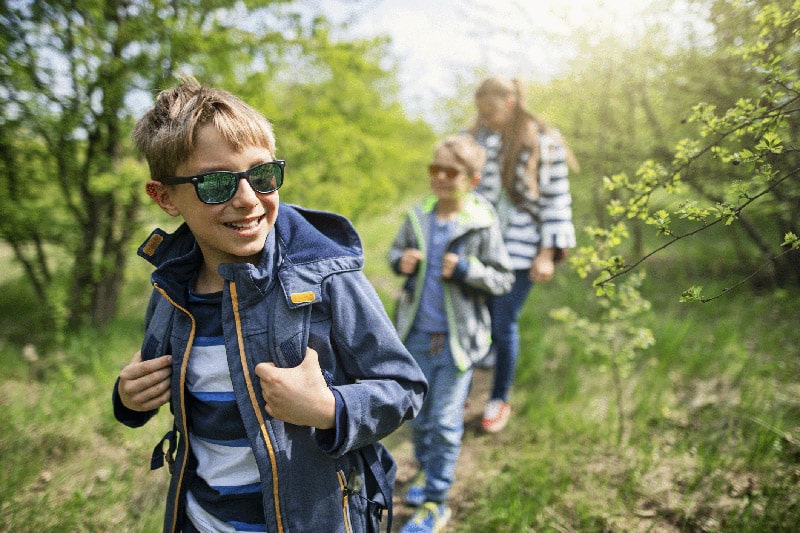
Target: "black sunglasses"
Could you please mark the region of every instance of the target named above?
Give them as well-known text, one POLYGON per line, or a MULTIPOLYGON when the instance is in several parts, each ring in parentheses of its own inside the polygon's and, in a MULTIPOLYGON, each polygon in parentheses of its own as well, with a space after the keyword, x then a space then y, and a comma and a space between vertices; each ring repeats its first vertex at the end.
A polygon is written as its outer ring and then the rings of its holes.
POLYGON ((264 194, 270 193, 279 189, 283 183, 285 160, 275 160, 254 166, 248 170, 240 172, 220 171, 214 171, 187 177, 168 177, 157 180, 167 185, 174 185, 186 183, 192 183, 201 202, 208 204, 220 204, 228 201, 235 195, 238 188, 238 184, 241 179, 246 179, 254 191, 264 194))
POLYGON ((463 172, 462 170, 454 167, 447 166, 435 164, 431 164, 428 168, 429 174, 432 177, 437 177, 439 173, 444 173, 447 178, 451 180, 455 179, 457 176, 463 172))

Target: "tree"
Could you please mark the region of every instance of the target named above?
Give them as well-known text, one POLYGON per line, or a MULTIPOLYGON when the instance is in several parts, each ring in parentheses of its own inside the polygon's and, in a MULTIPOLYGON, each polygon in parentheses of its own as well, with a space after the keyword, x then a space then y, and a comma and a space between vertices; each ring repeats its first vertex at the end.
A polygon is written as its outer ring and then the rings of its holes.
MULTIPOLYGON (((292 157, 292 166, 282 198, 288 201, 339 212, 353 219, 378 215, 407 198, 423 194, 428 184, 425 166, 431 157, 435 139, 430 126, 422 122, 409 120, 397 98, 399 91, 394 70, 382 66, 387 51, 385 39, 379 38, 362 41, 334 42, 327 21, 318 19, 303 34, 297 54, 289 54, 290 61, 280 67, 288 73, 277 82, 279 89, 269 95, 270 102, 263 106, 274 120, 279 135, 279 151, 292 157), (295 61, 296 56, 305 57, 303 62, 295 61)), ((267 95, 253 97, 264 100, 267 95)))
MULTIPOLYGON (((223 87, 243 96, 271 117, 290 96, 277 93, 317 81, 313 72, 304 81, 289 67, 316 62, 314 44, 323 43, 305 28, 325 26, 323 19, 310 19, 290 11, 291 3, 283 1, 194 0, 182 2, 139 0, 74 0, 70 2, 20 0, 4 3, 0 16, 0 94, 7 103, 0 113, 0 237, 13 251, 47 316, 59 330, 61 326, 102 325, 115 315, 130 248, 145 203, 141 186, 147 174, 137 154, 133 154, 128 135, 135 120, 158 90, 172 84, 177 73, 192 74, 202 81, 223 87)), ((339 96, 340 103, 322 112, 317 123, 328 123, 325 136, 336 130, 329 123, 349 121, 343 110, 357 102, 368 88, 392 78, 390 73, 375 69, 380 49, 362 63, 372 68, 372 79, 339 96)), ((346 72, 346 61, 358 62, 366 48, 342 43, 325 48, 340 51, 336 75, 346 72)), ((298 163, 297 167, 338 168, 333 149, 298 163)), ((408 125, 395 109, 394 123, 401 132, 408 125)), ((286 147, 302 154, 287 134, 286 147)), ((385 161, 391 154, 378 150, 377 161, 385 161)), ((314 95, 331 100, 331 92, 314 95)), ((281 118, 275 126, 284 134, 281 118)), ((293 113, 303 115, 298 105, 293 113)), ((362 142, 376 144, 374 138, 362 142)))
MULTIPOLYGON (((570 76, 532 90, 532 109, 541 110, 565 131, 585 171, 575 179, 578 201, 585 192, 594 193, 595 225, 588 231, 595 244, 578 249, 571 259, 583 275, 595 272, 598 290, 612 290, 619 278, 679 241, 695 243, 694 249, 706 251, 692 258, 700 268, 719 264, 718 250, 735 250, 738 263, 730 269, 773 285, 799 285, 800 269, 794 237, 798 230, 800 193, 797 176, 798 50, 798 5, 791 2, 746 2, 696 1, 696 15, 705 17, 711 30, 705 35, 697 34, 676 46, 655 26, 642 41, 624 47, 610 39, 593 43, 578 55, 570 76), (604 187, 586 183, 604 175, 604 187)), ((697 287, 687 292, 687 299, 698 297, 697 287)))
MULTIPOLYGON (((0 19, 3 53, 0 63, 1 92, 8 103, 0 116, 0 162, 2 166, 0 236, 12 248, 38 298, 54 321, 74 327, 84 324, 103 324, 115 313, 129 247, 142 202, 138 187, 134 187, 141 169, 131 155, 127 139, 133 119, 129 99, 138 91, 150 95, 182 65, 190 64, 204 53, 223 53, 247 49, 238 38, 241 33, 221 26, 220 13, 236 2, 148 2, 131 0, 76 2, 5 2, 0 19), (66 283, 61 283, 62 273, 69 268, 66 283)), ((241 40, 248 46, 280 41, 274 32, 241 40)))

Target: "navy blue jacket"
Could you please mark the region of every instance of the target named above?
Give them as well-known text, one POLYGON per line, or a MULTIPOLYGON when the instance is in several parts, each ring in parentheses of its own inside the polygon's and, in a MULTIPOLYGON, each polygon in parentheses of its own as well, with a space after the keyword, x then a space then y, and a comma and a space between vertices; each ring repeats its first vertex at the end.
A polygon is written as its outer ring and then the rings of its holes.
MULTIPOLYGON (((370 472, 369 463, 381 463, 390 484, 394 481, 394 460, 378 441, 418 414, 427 390, 427 381, 397 335, 375 291, 361 271, 363 255, 360 239, 349 221, 338 215, 281 204, 274 230, 269 234, 259 264, 235 263, 220 265, 219 272, 225 280, 222 309, 224 337, 235 396, 259 468, 268 532, 344 532, 373 531, 383 509, 388 506, 370 472), (308 345, 317 351, 325 378, 343 404, 336 429, 322 431, 273 419, 266 413, 255 365, 269 360, 282 367, 298 365, 308 345)), ((180 531, 185 517, 186 466, 188 461, 185 374, 195 334, 194 318, 187 312, 187 291, 202 258, 195 240, 185 224, 171 234, 156 229, 138 251, 157 267, 151 277, 155 289, 145 316, 145 338, 142 348, 143 360, 171 352, 173 368, 170 405, 176 426, 154 453, 154 467, 161 465, 160 448, 169 442, 165 456, 173 472, 168 496, 164 531, 180 531)), ((121 404, 116 385, 113 397, 115 417, 130 427, 142 426, 156 411, 143 413, 127 409, 121 404)))

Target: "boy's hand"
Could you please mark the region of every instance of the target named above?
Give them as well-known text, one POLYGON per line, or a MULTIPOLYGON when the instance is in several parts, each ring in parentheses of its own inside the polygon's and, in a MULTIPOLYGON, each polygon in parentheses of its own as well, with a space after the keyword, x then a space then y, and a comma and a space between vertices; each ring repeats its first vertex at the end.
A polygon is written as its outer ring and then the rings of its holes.
POLYGON ((118 388, 120 399, 125 407, 134 411, 144 412, 153 410, 167 403, 171 398, 170 385, 172 355, 166 355, 147 361, 142 361, 141 352, 137 351, 130 363, 121 370, 118 388))
POLYGON ((457 254, 450 252, 444 254, 442 261, 442 268, 441 275, 443 279, 448 279, 452 276, 458 262, 459 258, 457 254))
POLYGON ((416 271, 419 262, 423 259, 423 254, 419 249, 408 248, 404 250, 399 262, 399 269, 402 274, 411 275, 416 271))
POLYGON ((255 370, 260 379, 263 397, 266 402, 265 409, 270 416, 297 425, 315 427, 319 429, 332 429, 335 425, 335 398, 333 392, 329 389, 321 371, 317 351, 307 347, 306 356, 299 366, 292 368, 278 368, 272 362, 261 363, 256 366, 255 370))

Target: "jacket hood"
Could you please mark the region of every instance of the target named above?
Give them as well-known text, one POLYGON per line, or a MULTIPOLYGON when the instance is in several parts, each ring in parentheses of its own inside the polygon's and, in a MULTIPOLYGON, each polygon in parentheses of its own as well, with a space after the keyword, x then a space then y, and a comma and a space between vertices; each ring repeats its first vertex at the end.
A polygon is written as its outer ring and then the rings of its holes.
MULTIPOLYGON (((334 213, 303 208, 295 205, 281 203, 274 228, 268 235, 259 265, 247 263, 229 263, 220 265, 219 272, 225 279, 254 286, 256 294, 265 292, 270 283, 274 282, 276 269, 285 294, 291 306, 307 304, 319 299, 319 286, 322 280, 333 273, 361 269, 363 265, 363 248, 356 230, 346 218, 334 213)), ((171 234, 157 228, 139 248, 137 253, 156 267, 150 280, 160 285, 179 299, 191 282, 202 259, 202 254, 196 241, 185 222, 171 234)))
MULTIPOLYGON (((487 227, 493 223, 496 217, 494 209, 488 201, 476 193, 471 191, 465 194, 462 210, 459 213, 457 221, 459 225, 467 229, 487 227)), ((419 206, 422 212, 426 214, 432 213, 435 209, 438 200, 435 195, 430 195, 425 198, 419 206)))
POLYGON ((320 300, 320 284, 325 278, 334 273, 356 270, 363 268, 363 250, 360 238, 351 223, 343 216, 328 212, 307 209, 292 205, 285 204, 280 207, 278 219, 275 226, 275 233, 282 260, 278 270, 278 276, 290 306, 294 307, 320 300))

